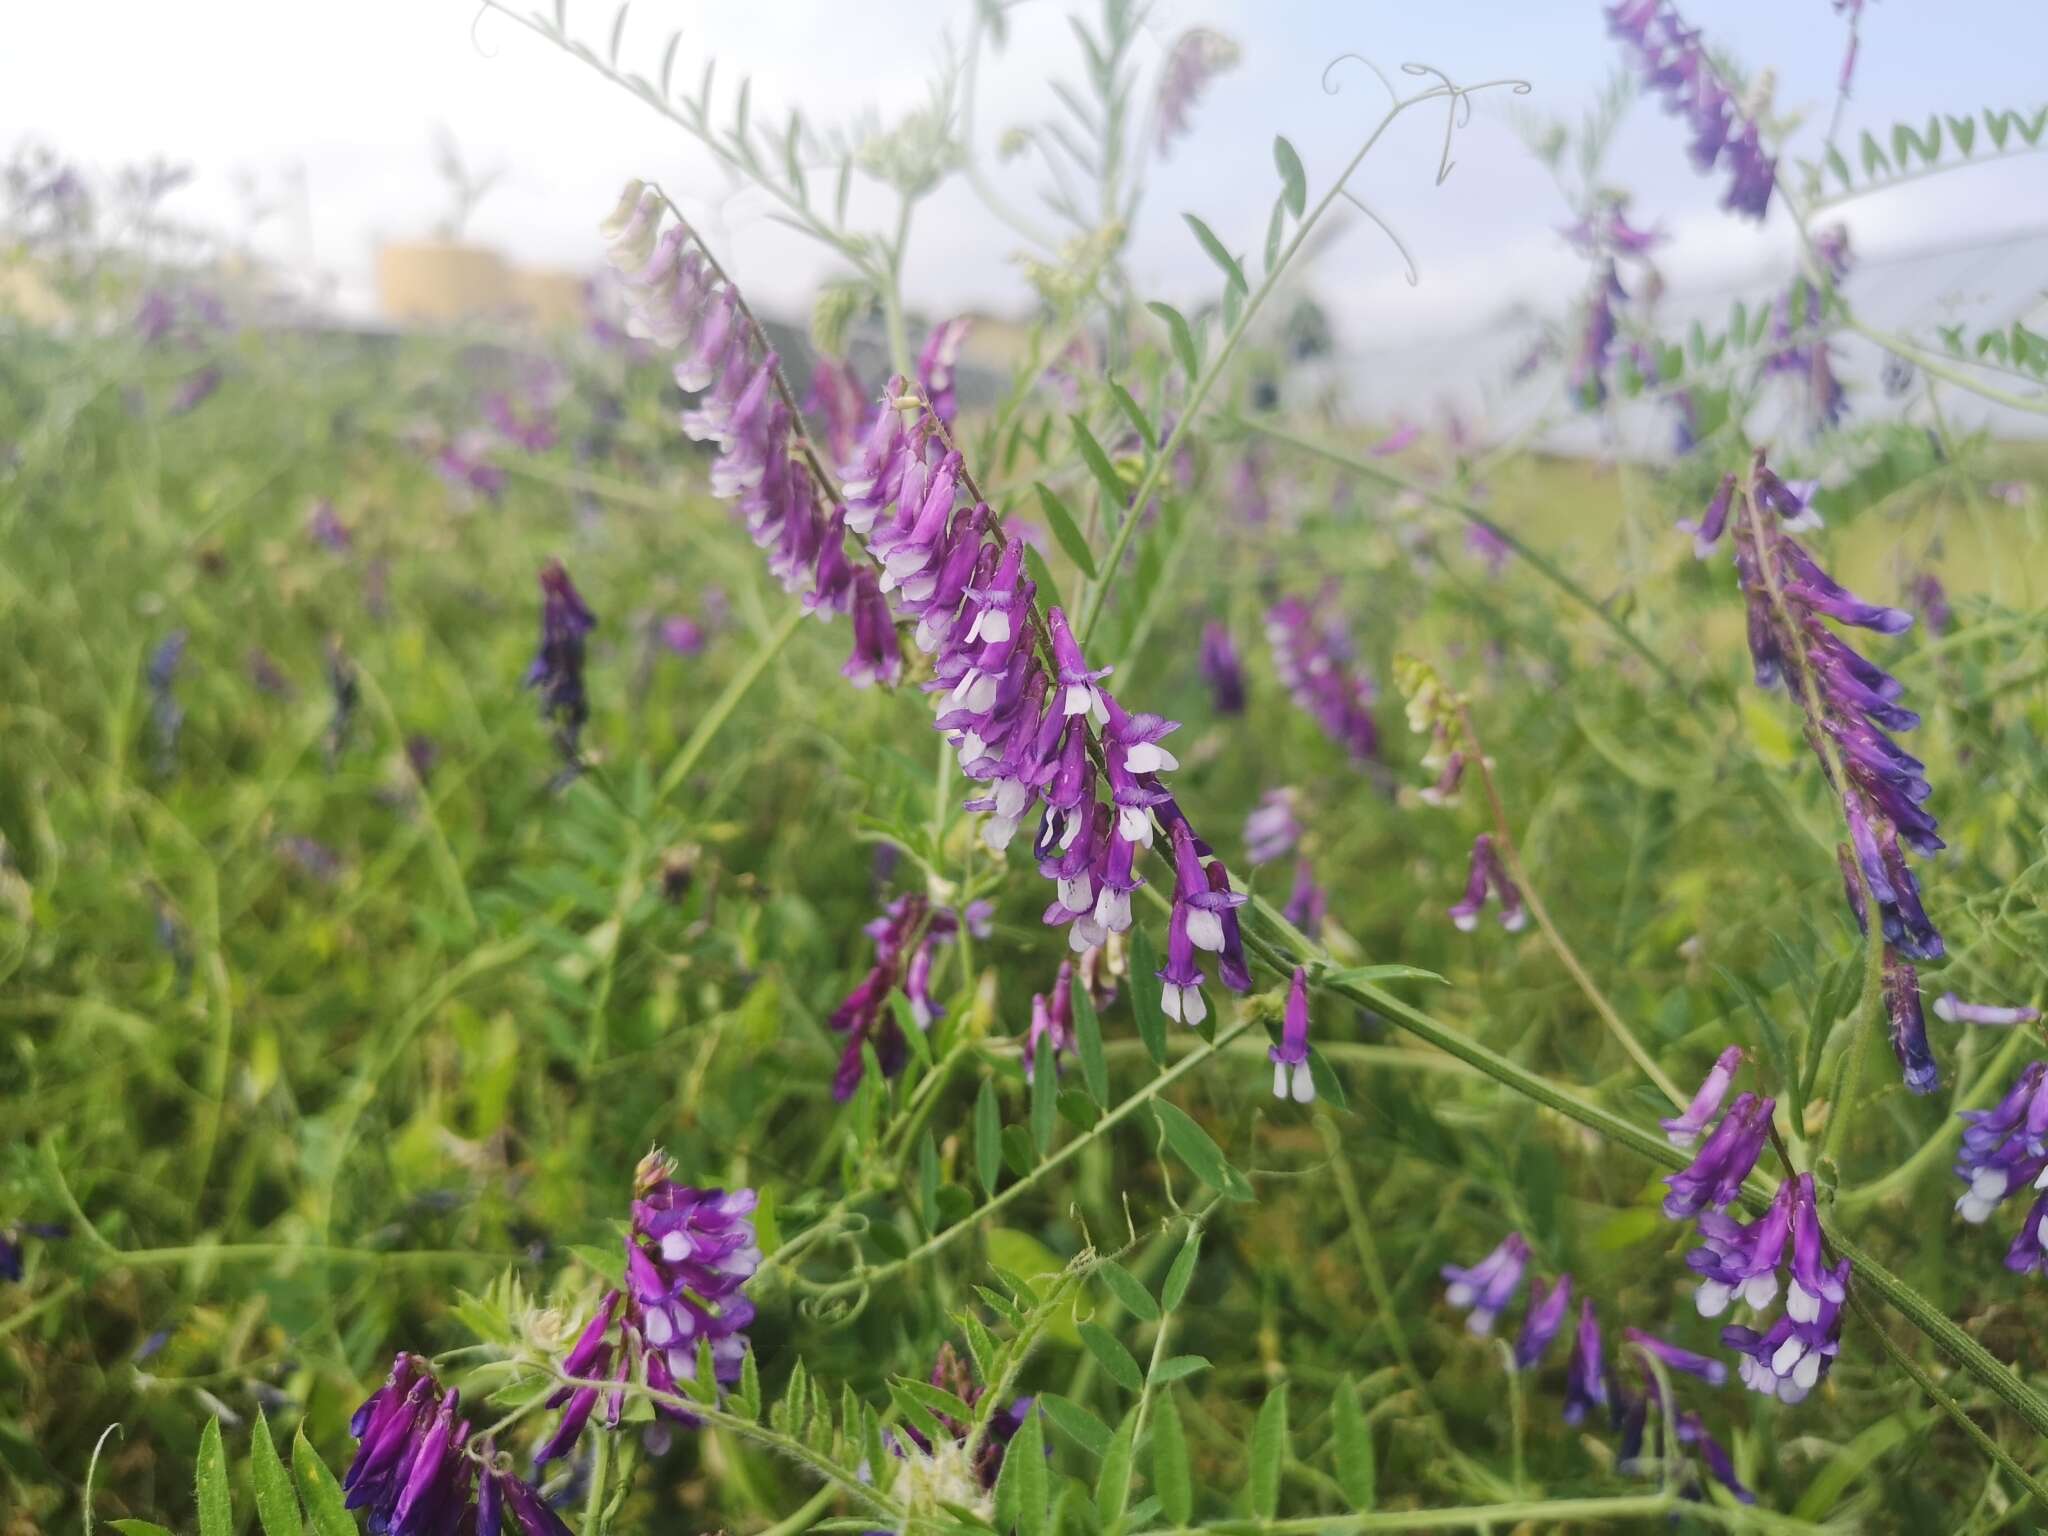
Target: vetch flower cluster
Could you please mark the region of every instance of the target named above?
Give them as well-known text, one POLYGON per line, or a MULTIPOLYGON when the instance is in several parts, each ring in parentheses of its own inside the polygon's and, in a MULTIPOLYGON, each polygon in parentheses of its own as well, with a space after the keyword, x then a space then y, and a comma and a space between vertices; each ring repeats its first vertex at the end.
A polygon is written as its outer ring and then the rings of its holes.
POLYGON ((1609 31, 1632 53, 1643 76, 1643 89, 1660 94, 1668 112, 1686 119, 1693 135, 1689 153, 1696 169, 1704 175, 1719 165, 1731 176, 1723 207, 1762 221, 1773 189, 1776 161, 1763 150, 1758 122, 1738 104, 1720 80, 1695 29, 1688 27, 1671 0, 1615 0, 1605 11, 1609 31))
POLYGON ((1235 41, 1211 29, 1197 27, 1180 34, 1171 47, 1158 84, 1154 113, 1157 152, 1165 159, 1173 142, 1188 132, 1192 109, 1213 79, 1237 65, 1241 51, 1235 41))
POLYGON ((1200 670, 1211 691, 1213 707, 1219 715, 1242 715, 1246 705, 1246 683, 1243 663, 1227 627, 1219 621, 1212 620, 1205 624, 1200 642, 1199 659, 1200 670))
MULTIPOLYGON (((1847 410, 1847 394, 1834 368, 1834 348, 1819 332, 1824 313, 1824 290, 1802 275, 1779 297, 1774 307, 1770 338, 1774 346, 1763 362, 1765 374, 1795 377, 1805 383, 1809 419, 1817 426, 1838 427, 1847 410)), ((1812 249, 1830 285, 1847 277, 1850 262, 1847 227, 1838 224, 1813 236, 1812 249)))
POLYGON ((1033 1080, 1040 1041, 1045 1041, 1049 1056, 1057 1071, 1062 1055, 1074 1048, 1074 1027, 1072 1005, 1073 965, 1072 960, 1063 960, 1058 970, 1049 1003, 1044 994, 1033 994, 1030 1022, 1024 1045, 1024 1068, 1027 1084, 1033 1080))
MULTIPOLYGON (((890 1004, 890 996, 900 985, 916 1027, 926 1030, 946 1011, 931 997, 931 978, 938 948, 958 936, 961 916, 948 908, 934 909, 922 895, 906 894, 896 898, 864 929, 875 944, 875 959, 864 978, 835 1009, 828 1023, 847 1040, 834 1080, 834 1097, 843 1102, 856 1091, 865 1069, 864 1046, 872 1046, 884 1077, 895 1077, 906 1061, 907 1043, 890 1004)), ((970 931, 978 937, 986 936, 987 907, 977 902, 966 910, 970 931)))
POLYGON ((1914 622, 1904 610, 1865 602, 1837 584, 1792 534, 1818 523, 1806 496, 1769 470, 1760 449, 1745 483, 1726 475, 1699 523, 1685 525, 1703 558, 1731 527, 1736 570, 1747 603, 1749 645, 1758 686, 1785 685, 1801 703, 1808 738, 1841 801, 1849 840, 1837 849, 1849 908, 1867 933, 1873 899, 1887 952, 1886 995, 1892 1010, 1894 1044, 1910 1090, 1931 1092, 1939 1080, 1919 1019, 1916 973, 1907 961, 1942 959, 1945 943, 1927 916, 1900 843, 1928 856, 1945 847, 1924 804, 1932 793, 1921 762, 1900 748, 1887 732, 1913 729, 1920 716, 1898 705, 1904 686, 1844 642, 1825 621, 1897 635, 1914 622))
POLYGON ((585 638, 598 622, 559 561, 549 561, 538 577, 543 595, 540 642, 525 683, 539 692, 542 714, 556 726, 556 745, 565 762, 573 767, 580 762, 580 731, 590 715, 584 681, 585 638))
POLYGON ((1274 604, 1266 615, 1266 628, 1279 678, 1299 706, 1317 720, 1327 734, 1361 763, 1377 758, 1379 732, 1371 711, 1377 692, 1367 676, 1353 671, 1349 633, 1339 618, 1297 598, 1287 597, 1274 604))
POLYGON ((394 1536, 492 1536, 508 1531, 523 1536, 569 1536, 569 1529, 532 1485, 500 1468, 488 1442, 482 1455, 469 1450, 470 1422, 460 1418, 460 1392, 442 1389, 426 1359, 400 1352, 385 1383, 356 1411, 349 1426, 359 1448, 341 1483, 346 1508, 370 1511, 370 1530, 394 1536))
POLYGON ((1955 1205, 1959 1214, 1970 1224, 1981 1224, 2014 1193, 2029 1186, 2038 1191, 2005 1258, 2006 1267, 2018 1273, 2042 1271, 2048 1219, 2048 1061, 2036 1060, 2023 1069, 2000 1102, 1991 1109, 1961 1111, 1966 1125, 1954 1172, 1968 1186, 1955 1205))
MULTIPOLYGON (((572 1447, 603 1400, 605 1427, 616 1428, 623 1418, 625 1382, 642 1378, 651 1390, 673 1398, 679 1382, 697 1380, 700 1356, 708 1354, 715 1386, 723 1390, 740 1380, 754 1308, 742 1291, 762 1262, 753 1219, 758 1197, 753 1189, 702 1189, 674 1181, 674 1162, 656 1148, 636 1168, 631 1227, 625 1239, 625 1286, 607 1291, 562 1363, 562 1374, 576 1379, 608 1379, 623 1385, 602 1391, 596 1386, 563 1387, 548 1404, 563 1409, 562 1418, 534 1456, 538 1465, 558 1458, 572 1447)), ((682 1407, 657 1401, 656 1412, 685 1424, 694 1422, 682 1407)))

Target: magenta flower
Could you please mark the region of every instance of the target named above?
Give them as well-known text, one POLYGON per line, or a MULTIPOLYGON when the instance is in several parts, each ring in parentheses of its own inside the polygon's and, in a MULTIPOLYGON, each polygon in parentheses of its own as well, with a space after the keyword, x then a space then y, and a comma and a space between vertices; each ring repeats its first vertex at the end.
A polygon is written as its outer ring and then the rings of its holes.
POLYGON ((1297 704, 1319 722, 1327 734, 1361 762, 1373 760, 1378 754, 1378 730, 1370 709, 1377 695, 1369 679, 1351 669, 1349 636, 1339 620, 1319 616, 1311 606, 1290 596, 1269 608, 1266 623, 1278 675, 1297 704))
POLYGON ((1686 1169, 1665 1177, 1669 1192, 1662 1206, 1667 1216, 1675 1220, 1688 1219, 1709 1208, 1720 1209, 1733 1200, 1754 1167, 1768 1136, 1775 1099, 1744 1092, 1737 1097, 1686 1169))
POLYGON ((1462 932, 1474 931, 1490 893, 1500 900, 1500 925, 1508 932, 1519 932, 1527 923, 1527 911, 1519 891, 1508 875, 1489 834, 1481 833, 1475 838, 1470 857, 1467 886, 1460 901, 1448 910, 1455 927, 1462 932))
POLYGON ((1296 1103, 1307 1104, 1314 1101, 1316 1093, 1310 1068, 1308 1038, 1310 1019, 1305 972, 1302 967, 1295 967, 1284 1012, 1281 1044, 1269 1048, 1269 1059, 1274 1066, 1273 1089, 1275 1098, 1292 1098, 1296 1103))
POLYGON ((1720 1055, 1682 1116, 1659 1121, 1672 1145, 1681 1148, 1689 1147, 1718 1112, 1744 1056, 1741 1047, 1730 1045, 1720 1055))
POLYGON ((1228 630, 1221 622, 1212 620, 1205 624, 1202 634, 1199 656, 1200 669, 1211 690, 1214 709, 1222 715, 1242 715, 1246 704, 1246 683, 1242 661, 1228 630))
POLYGON ((1592 1408, 1606 1408, 1611 1400, 1602 1339, 1591 1296, 1582 1296, 1572 1355, 1568 1363, 1566 1394, 1562 1417, 1569 1426, 1581 1423, 1592 1408))
POLYGON ((933 328, 920 352, 917 365, 920 384, 933 411, 943 423, 950 427, 957 413, 956 392, 956 371, 961 350, 973 322, 965 316, 942 322, 933 328))
POLYGON ((1572 1277, 1565 1273, 1547 1286, 1541 1279, 1532 1280, 1529 1305, 1513 1351, 1516 1369, 1527 1370, 1539 1364, 1561 1327, 1569 1305, 1572 1291, 1572 1277))

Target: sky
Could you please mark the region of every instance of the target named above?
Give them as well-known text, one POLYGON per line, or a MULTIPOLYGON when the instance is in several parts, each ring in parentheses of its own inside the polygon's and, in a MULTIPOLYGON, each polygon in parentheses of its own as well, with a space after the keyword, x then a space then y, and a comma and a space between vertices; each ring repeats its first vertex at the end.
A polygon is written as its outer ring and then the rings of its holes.
MULTIPOLYGON (((798 314, 835 259, 771 217, 760 194, 734 188, 684 132, 540 38, 463 0, 353 0, 347 7, 296 0, 73 0, 14 8, 0 37, 0 152, 39 139, 98 172, 160 154, 195 171, 169 206, 177 217, 243 237, 296 272, 324 273, 345 308, 367 309, 375 244, 428 235, 448 203, 430 151, 445 127, 470 165, 505 173, 473 217, 469 234, 528 264, 587 270, 599 255, 594 228, 629 175, 657 178, 676 193, 764 307, 798 314)), ((1410 288, 1397 252, 1359 220, 1319 259, 1315 281, 1347 347, 1361 349, 1482 328, 1520 304, 1559 307, 1584 286, 1584 268, 1555 234, 1567 216, 1558 190, 1516 133, 1515 112, 1578 117, 1621 63, 1593 0, 1158 0, 1141 50, 1147 81, 1174 37, 1191 24, 1216 27, 1242 46, 1240 67, 1215 82, 1170 158, 1157 164, 1128 256, 1140 292, 1187 303, 1214 292, 1214 273, 1177 214, 1193 210, 1242 253, 1259 248, 1276 185, 1269 145, 1278 131, 1299 148, 1313 188, 1326 185, 1378 118, 1383 97, 1365 70, 1343 65, 1335 95, 1320 88, 1326 63, 1353 51, 1387 68, 1424 60, 1463 82, 1511 75, 1531 82, 1527 97, 1482 97, 1454 146, 1455 172, 1435 185, 1443 118, 1433 106, 1406 114, 1381 141, 1353 184, 1414 250, 1422 281, 1410 288)), ((693 83, 715 56, 724 98, 747 75, 757 121, 778 121, 794 103, 822 128, 913 109, 970 14, 965 0, 637 0, 626 23, 621 62, 652 75, 669 32, 683 29, 674 79, 693 83)), ((2048 10, 2041 0, 1870 0, 1849 130, 1979 106, 2038 106, 2048 10)), ((1662 225, 1672 237, 1661 264, 1674 287, 1711 286, 1788 264, 1793 236, 1778 217, 1762 228, 1719 212, 1720 181, 1691 172, 1680 127, 1645 101, 1632 108, 1608 173, 1634 192, 1635 222, 1662 225)), ((2048 224, 2048 154, 1969 170, 1849 205, 1858 249, 1875 254, 2048 224)), ((1022 243, 956 178, 921 207, 904 280, 913 305, 932 316, 969 308, 1018 313, 1027 297, 1015 260, 1022 243)), ((1774 70, 1776 111, 1826 120, 1847 33, 1829 0, 1692 0, 1692 19, 1748 70, 1774 70)), ((1030 0, 1016 8, 1009 48, 984 65, 976 135, 988 160, 1003 129, 1051 114, 1048 78, 1079 76, 1068 10, 1094 0, 1030 0)), ((609 0, 570 0, 571 30, 602 49, 614 15, 609 0)), ((1029 201, 1030 172, 1001 165, 1004 184, 1029 201)), ((856 212, 882 223, 886 209, 857 200, 856 212)))

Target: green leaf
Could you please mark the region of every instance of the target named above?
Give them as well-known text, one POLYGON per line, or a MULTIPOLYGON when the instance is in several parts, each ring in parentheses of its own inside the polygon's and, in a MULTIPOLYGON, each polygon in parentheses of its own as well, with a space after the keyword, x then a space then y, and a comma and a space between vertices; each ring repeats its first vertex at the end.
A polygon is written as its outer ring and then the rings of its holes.
POLYGON ((1340 1384, 1333 1402, 1333 1436, 1338 1483, 1355 1512, 1367 1512, 1374 1508, 1376 1500, 1376 1465, 1370 1429, 1361 1406, 1355 1382, 1347 1376, 1340 1384))
POLYGON ((218 1418, 211 1418, 203 1431, 196 1462, 195 1482, 200 1536, 233 1536, 233 1521, 225 1457, 218 1418))
POLYGON ((1045 560, 1038 550, 1027 544, 1024 550, 1024 561, 1027 572, 1036 585, 1039 602, 1044 608, 1065 607, 1059 588, 1045 560))
POLYGON ((1083 574, 1092 581, 1097 575, 1097 567, 1086 540, 1068 508, 1055 492, 1042 482, 1034 482, 1034 487, 1049 527, 1061 548, 1083 574))
POLYGON ((1096 1271, 1107 1287, 1133 1316, 1141 1321, 1156 1321, 1160 1314, 1158 1304, 1140 1281, 1115 1260, 1105 1260, 1096 1271))
POLYGON ((111 1529, 123 1533, 123 1536, 176 1536, 168 1528, 150 1521, 136 1518, 118 1518, 108 1522, 111 1529))
POLYGON ((1155 949, 1147 931, 1142 927, 1137 927, 1131 938, 1128 988, 1135 1025, 1148 1054, 1157 1066, 1163 1067, 1168 1059, 1165 1022, 1161 1005, 1162 987, 1155 973, 1159 967, 1155 949))
POLYGON ((1168 1144, 1186 1165, 1204 1182, 1233 1199, 1250 1199, 1249 1187, 1241 1174, 1231 1167, 1218 1145, 1194 1120, 1176 1106, 1156 1099, 1152 1105, 1168 1144))
POLYGON ((1021 1477, 1018 1489, 1017 1528, 1020 1536, 1041 1536, 1045 1530, 1049 1507, 1048 1469, 1043 1447, 1042 1416, 1032 1411, 1017 1432, 1005 1453, 1005 1469, 1013 1452, 1021 1464, 1021 1477))
POLYGON ((1867 130, 1861 134, 1860 145, 1862 166, 1866 177, 1876 177, 1881 171, 1889 177, 1891 166, 1874 136, 1867 130))
POLYGON ((306 1438, 301 1427, 294 1440, 292 1472, 313 1536, 358 1536, 354 1517, 346 1509, 343 1494, 335 1478, 306 1438))
POLYGON ((1113 526, 1120 520, 1128 492, 1114 465, 1083 419, 1075 413, 1069 416, 1077 449, 1104 493, 1104 520, 1113 526))
POLYGON ((1152 1429, 1151 1458, 1153 1489, 1169 1522, 1176 1526, 1185 1525, 1191 1517, 1193 1494, 1185 1433, 1172 1394, 1168 1392, 1158 1396, 1152 1429))
POLYGON ((995 1087, 992 1079, 984 1079, 977 1098, 974 1114, 974 1137, 977 1174, 986 1192, 992 1195, 996 1192, 1001 1166, 1001 1122, 995 1087))
POLYGON ((1086 984, 1077 980, 1071 991, 1071 1007, 1077 1051, 1084 1082, 1090 1095, 1100 1104, 1108 1104, 1109 1088, 1099 1020, 1086 984))
POLYGON ((1152 1370, 1149 1380, 1157 1388, 1196 1374, 1211 1367, 1211 1363, 1205 1356, 1186 1354, 1167 1357, 1152 1370))
POLYGON ((1124 386, 1113 378, 1108 381, 1112 397, 1148 452, 1156 451, 1157 439, 1152 425, 1142 409, 1124 386))
POLYGON ((1148 301, 1147 308, 1164 321, 1168 327, 1171 347, 1187 379, 1192 382, 1201 372, 1201 353, 1192 330, 1184 316, 1174 307, 1159 301, 1148 301))
POLYGON ((1203 221, 1191 213, 1184 213, 1183 217, 1210 259, 1218 265, 1226 277, 1226 285, 1248 293, 1249 286, 1241 267, 1237 260, 1203 221))
POLYGON ((265 1418, 260 1411, 255 1415, 251 1441, 250 1470, 258 1518, 266 1536, 304 1536, 299 1507, 289 1476, 277 1452, 265 1418))
POLYGON ((1135 1404, 1122 1420, 1102 1458, 1102 1467, 1096 1490, 1097 1511, 1106 1526, 1117 1517, 1128 1494, 1133 1464, 1137 1409, 1135 1404))
POLYGON ((919 1157, 919 1208, 921 1220, 928 1231, 936 1231, 938 1223, 938 1211, 937 1194, 940 1182, 938 1155, 934 1136, 928 1129, 920 1142, 919 1157))
POLYGON ((1201 1243, 1201 1229, 1192 1228, 1169 1270, 1162 1289, 1162 1303, 1165 1310, 1171 1312, 1178 1309, 1184 1299, 1198 1262, 1201 1243))
POLYGON ((1127 1349, 1103 1328, 1091 1321, 1078 1324, 1078 1331, 1083 1343, 1111 1378, 1130 1392, 1142 1390, 1143 1379, 1136 1361, 1127 1349))
POLYGON ((1112 1442, 1112 1432, 1102 1420, 1086 1407, 1064 1396, 1050 1393, 1039 1393, 1035 1400, 1055 1426, 1080 1446, 1099 1458, 1107 1452, 1112 1442))
POLYGON ((1427 980, 1447 985, 1446 979, 1431 971, 1401 964, 1379 964, 1324 972, 1317 980, 1318 985, 1332 986, 1344 984, 1377 983, 1388 980, 1407 979, 1427 980))
POLYGON ((1284 1382, 1275 1387, 1267 1397, 1256 1419, 1251 1440, 1248 1494, 1254 1518, 1270 1520, 1277 1510, 1282 1465, 1288 1450, 1287 1388, 1284 1382))
POLYGON ((1049 1033, 1039 1039, 1035 1056, 1030 1091, 1030 1124, 1033 1144, 1041 1159, 1050 1153, 1057 1126, 1056 1112, 1057 1072, 1053 1060, 1051 1039, 1049 1033))
POLYGON ((1305 212, 1306 188, 1305 170, 1294 148, 1285 137, 1276 136, 1273 145, 1274 160, 1283 182, 1283 189, 1287 204, 1294 217, 1301 218, 1305 212))
POLYGON ((1284 193, 1276 198, 1271 212, 1263 250, 1263 260, 1265 269, 1269 275, 1278 265, 1285 228, 1286 203, 1284 193))

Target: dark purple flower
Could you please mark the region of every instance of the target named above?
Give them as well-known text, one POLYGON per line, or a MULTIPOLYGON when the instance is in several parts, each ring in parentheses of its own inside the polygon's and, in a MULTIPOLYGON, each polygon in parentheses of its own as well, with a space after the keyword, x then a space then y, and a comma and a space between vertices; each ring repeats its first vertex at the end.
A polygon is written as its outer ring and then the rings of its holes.
POLYGON ((435 457, 434 467, 445 483, 466 496, 479 496, 496 502, 506 484, 506 472, 490 460, 492 444, 482 432, 460 433, 444 444, 435 457))
POLYGON ((180 628, 170 632, 151 652, 145 670, 145 680, 150 700, 157 771, 166 777, 175 770, 177 747, 186 714, 175 692, 175 684, 182 667, 188 640, 187 630, 180 628))
POLYGON ((323 497, 315 501, 308 515, 307 528, 308 537, 330 553, 345 553, 352 545, 352 534, 346 525, 342 523, 331 500, 323 497))
POLYGON ((176 416, 185 414, 195 409, 217 391, 223 381, 224 375, 219 367, 207 366, 187 375, 174 390, 168 407, 171 415, 176 416))
POLYGON ((1572 1277, 1566 1273, 1547 1285, 1540 1279, 1532 1280, 1529 1304, 1514 1349, 1516 1369, 1527 1370, 1539 1363, 1561 1327, 1569 1305, 1572 1289, 1572 1277))
POLYGON ((1797 1180, 1783 1182, 1766 1213, 1746 1225, 1720 1211, 1702 1210, 1696 1220, 1705 1245, 1689 1254, 1686 1262, 1702 1279, 1694 1295, 1697 1309, 1702 1317, 1719 1317, 1735 1299, 1759 1311, 1771 1304, 1779 1290, 1778 1268, 1791 1241, 1797 1180))
POLYGON ((1675 1220, 1688 1219, 1709 1208, 1719 1209, 1733 1200, 1756 1163, 1767 1138, 1775 1100, 1746 1092, 1740 1094, 1702 1145, 1688 1168, 1664 1178, 1669 1190, 1663 1205, 1666 1215, 1675 1220))
POLYGON ((1246 681, 1242 662, 1226 626, 1217 620, 1204 624, 1199 653, 1200 669, 1211 690, 1214 709, 1222 715, 1239 715, 1244 712, 1246 701, 1246 681))
POLYGON ((1644 89, 1661 95, 1667 110, 1688 120, 1694 138, 1689 152, 1696 168, 1704 174, 1720 163, 1732 180, 1723 206, 1762 221, 1772 189, 1776 162, 1764 154, 1756 122, 1745 114, 1718 77, 1696 30, 1688 27, 1670 0, 1615 0, 1606 10, 1609 31, 1634 55, 1644 78, 1644 89))
POLYGON ((572 764, 580 760, 579 737, 590 711, 584 682, 585 638, 597 622, 559 561, 550 560, 538 577, 543 594, 540 645, 526 677, 526 686, 540 691, 542 715, 556 723, 557 745, 565 760, 572 764))
POLYGON ((1991 1109, 1959 1112, 1966 1125, 1954 1172, 1968 1187, 1955 1206, 1965 1221, 1979 1225, 2013 1193, 2026 1185, 2048 1183, 2048 1062, 2036 1060, 2022 1070, 2002 1100, 1991 1109))
POLYGON ((1307 1104, 1314 1101, 1316 1093, 1310 1068, 1308 1037, 1310 1017, 1305 970, 1297 966, 1293 973, 1284 1012, 1281 1043, 1268 1049, 1269 1059, 1274 1067, 1273 1088, 1275 1098, 1292 1098, 1296 1103, 1307 1104))
POLYGON ((1891 1042, 1908 1090, 1919 1095, 1933 1092, 1939 1084, 1939 1073, 1927 1035, 1917 972, 1910 963, 1889 952, 1884 961, 1882 989, 1890 1026, 1891 1042))
POLYGON ((1728 1452, 1706 1428, 1704 1422, 1696 1412, 1686 1411, 1678 1416, 1676 1428, 1679 1442, 1696 1448, 1711 1474, 1741 1503, 1754 1505, 1757 1496, 1740 1481, 1728 1452))
MULTIPOLYGON (((1809 1320, 1795 1318, 1790 1307, 1764 1332, 1734 1324, 1723 1329, 1722 1343, 1739 1354, 1738 1374, 1748 1388, 1792 1405, 1802 1401, 1827 1372, 1839 1350, 1842 1304, 1838 1301, 1821 1301, 1809 1320)), ((1850 1263, 1843 1259, 1827 1277, 1831 1287, 1845 1296, 1850 1263)))
POLYGON ((1610 1395, 1603 1343, 1591 1296, 1582 1296, 1573 1349, 1568 1363, 1566 1392, 1563 1417, 1566 1424, 1577 1425, 1584 1420, 1590 1409, 1608 1407, 1610 1395))
POLYGON ((341 1483, 346 1508, 369 1510, 372 1529, 396 1536, 440 1536, 460 1530, 470 1512, 475 1495, 476 1462, 464 1448, 471 1429, 467 1420, 458 1421, 460 1392, 442 1391, 425 1359, 401 1352, 385 1384, 356 1411, 350 1426, 359 1448, 341 1483))
POLYGON ((1032 997, 1030 1026, 1024 1043, 1024 1065, 1027 1083, 1032 1081, 1039 1044, 1043 1040, 1057 1069, 1062 1054, 1072 1049, 1074 1044, 1071 993, 1073 981, 1073 966, 1071 960, 1063 960, 1059 968, 1049 1004, 1043 993, 1032 997))
POLYGON ((1481 1336, 1490 1334, 1500 1313, 1505 1309, 1519 1289, 1530 1254, 1529 1246, 1518 1232, 1510 1232, 1491 1253, 1471 1268, 1444 1265, 1439 1273, 1447 1283, 1446 1300, 1453 1308, 1469 1311, 1467 1330, 1481 1336))
POLYGON ((1672 1145, 1682 1148, 1691 1146, 1705 1126, 1718 1114, 1728 1089, 1745 1056, 1740 1047, 1731 1045, 1721 1053, 1683 1114, 1675 1118, 1663 1119, 1660 1123, 1672 1145))
POLYGON ((706 641, 705 631, 698 622, 686 616, 674 615, 661 621, 658 632, 662 645, 673 654, 680 656, 695 656, 703 651, 706 641))

